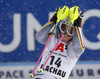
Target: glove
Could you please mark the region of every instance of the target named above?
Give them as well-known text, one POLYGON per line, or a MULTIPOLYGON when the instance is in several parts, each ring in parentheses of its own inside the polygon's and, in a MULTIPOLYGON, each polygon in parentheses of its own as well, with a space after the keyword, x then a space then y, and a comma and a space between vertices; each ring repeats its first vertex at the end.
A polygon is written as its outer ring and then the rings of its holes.
POLYGON ((80 8, 78 9, 79 15, 80 18, 84 17, 84 13, 82 12, 80 8))
POLYGON ((57 14, 56 12, 50 20, 50 21, 54 21, 52 22, 56 24, 57 18, 57 14))
POLYGON ((61 9, 64 7, 57 7, 55 10, 56 13, 61 9))
POLYGON ((77 18, 74 22, 74 26, 76 26, 80 27, 81 26, 82 18, 84 17, 84 13, 79 9, 78 8, 79 15, 78 20, 77 18))
POLYGON ((53 17, 49 20, 52 21, 56 24, 57 18, 57 12, 62 8, 64 7, 57 7, 55 10, 55 15, 54 13, 53 17))
POLYGON ((77 18, 74 22, 74 26, 76 26, 80 27, 82 20, 79 16, 78 19, 77 18))

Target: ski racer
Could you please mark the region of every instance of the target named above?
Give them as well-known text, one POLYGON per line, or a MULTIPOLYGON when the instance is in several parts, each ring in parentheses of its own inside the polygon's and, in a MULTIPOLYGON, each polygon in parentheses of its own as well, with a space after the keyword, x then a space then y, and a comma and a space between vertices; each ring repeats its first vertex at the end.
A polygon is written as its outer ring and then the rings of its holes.
MULTIPOLYGON (((59 44, 52 55, 49 60, 45 66, 43 70, 45 71, 42 72, 37 72, 33 79, 68 79, 72 70, 82 53, 84 52, 85 48, 83 41, 82 35, 81 31, 82 31, 81 23, 82 23, 83 12, 79 9, 78 8, 79 15, 78 17, 74 22, 68 29, 63 38, 60 42, 59 44)), ((61 36, 63 35, 66 28, 68 27, 70 19, 70 18, 69 14, 65 19, 60 22, 59 25, 58 30, 57 28, 55 33, 54 31, 54 34, 51 39, 42 57, 42 59, 39 66, 38 70, 39 71, 39 69, 41 69, 48 58, 50 54, 56 45, 61 36)), ((42 44, 46 44, 47 41, 49 37, 48 34, 50 34, 50 30, 52 29, 55 24, 57 20, 57 12, 63 7, 58 7, 58 9, 57 7, 53 16, 48 23, 41 28, 36 34, 36 37, 37 41, 41 43, 42 44)))

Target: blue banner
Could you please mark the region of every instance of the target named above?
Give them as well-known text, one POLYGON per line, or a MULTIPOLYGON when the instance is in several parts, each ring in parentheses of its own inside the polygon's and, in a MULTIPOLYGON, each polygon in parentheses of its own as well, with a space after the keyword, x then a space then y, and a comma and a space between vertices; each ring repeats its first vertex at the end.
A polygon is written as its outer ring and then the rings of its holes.
POLYGON ((9 62, 37 62, 38 59, 44 47, 45 46, 41 44, 35 39, 35 35, 38 30, 46 23, 47 23, 55 9, 57 7, 66 5, 67 6, 70 8, 73 6, 79 6, 82 11, 84 12, 83 25, 82 24, 83 29, 82 31, 86 48, 85 52, 82 55, 79 60, 80 61, 99 61, 100 59, 100 0, 61 0, 37 0, 39 1, 33 0, 0 0, 0 63, 9 62))

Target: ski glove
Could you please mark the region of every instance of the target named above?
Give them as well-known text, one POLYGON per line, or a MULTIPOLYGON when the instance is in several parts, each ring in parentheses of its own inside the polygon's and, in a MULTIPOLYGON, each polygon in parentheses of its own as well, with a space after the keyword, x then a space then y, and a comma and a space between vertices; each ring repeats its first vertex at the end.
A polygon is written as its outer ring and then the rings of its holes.
POLYGON ((52 21, 56 24, 57 18, 57 12, 62 8, 64 7, 57 7, 55 10, 55 15, 54 13, 53 17, 49 20, 52 21))
POLYGON ((73 25, 76 26, 80 27, 81 26, 82 18, 83 16, 84 18, 84 13, 79 9, 78 8, 79 14, 79 15, 78 19, 75 20, 73 25))
POLYGON ((56 12, 50 20, 51 21, 56 24, 57 18, 57 14, 56 12))
POLYGON ((55 10, 56 13, 61 9, 64 7, 57 7, 55 10))

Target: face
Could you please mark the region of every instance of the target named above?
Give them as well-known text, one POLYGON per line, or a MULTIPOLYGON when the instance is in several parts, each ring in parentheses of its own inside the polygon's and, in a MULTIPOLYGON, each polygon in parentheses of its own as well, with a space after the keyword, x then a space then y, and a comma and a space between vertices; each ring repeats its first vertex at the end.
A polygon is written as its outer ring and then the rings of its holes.
POLYGON ((62 41, 67 42, 73 38, 74 28, 75 27, 70 26, 66 32, 66 34, 65 31, 67 29, 68 25, 64 24, 62 24, 60 28, 61 33, 61 37, 64 33, 65 33, 65 34, 63 38, 62 41))
MULTIPOLYGON (((67 42, 73 38, 73 35, 68 35, 67 31, 62 40, 62 41, 67 42)), ((61 37, 64 33, 61 32, 61 37)))

